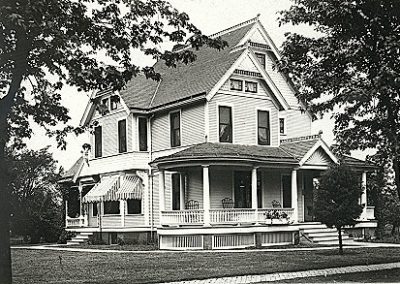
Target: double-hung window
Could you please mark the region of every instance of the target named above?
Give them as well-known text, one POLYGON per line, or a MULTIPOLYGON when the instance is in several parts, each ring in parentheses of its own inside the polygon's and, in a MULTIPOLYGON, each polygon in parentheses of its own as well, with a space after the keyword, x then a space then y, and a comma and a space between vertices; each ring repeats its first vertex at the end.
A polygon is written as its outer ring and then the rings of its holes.
POLYGON ((181 145, 181 141, 180 122, 180 113, 179 111, 170 114, 170 135, 171 147, 176 147, 181 145))
POLYGON ((256 93, 257 93, 257 82, 245 81, 245 92, 256 93))
POLYGON ((258 144, 261 145, 270 145, 270 119, 269 112, 267 111, 258 110, 258 144))
POLYGON ((219 141, 222 142, 227 142, 232 143, 232 111, 231 107, 223 106, 219 106, 219 141))
POLYGON ((119 153, 122 153, 127 152, 127 144, 126 125, 126 121, 125 119, 123 120, 118 121, 118 137, 119 149, 119 153))
POLYGON ((147 118, 143 117, 139 117, 138 123, 139 143, 139 151, 147 151, 147 146, 148 148, 147 141, 147 118))
POLYGON ((100 157, 102 157, 102 128, 101 126, 97 126, 96 128, 95 126, 94 134, 95 154, 95 158, 100 157))
POLYGON ((230 82, 230 88, 231 90, 242 91, 243 89, 243 81, 241 80, 231 79, 230 82))

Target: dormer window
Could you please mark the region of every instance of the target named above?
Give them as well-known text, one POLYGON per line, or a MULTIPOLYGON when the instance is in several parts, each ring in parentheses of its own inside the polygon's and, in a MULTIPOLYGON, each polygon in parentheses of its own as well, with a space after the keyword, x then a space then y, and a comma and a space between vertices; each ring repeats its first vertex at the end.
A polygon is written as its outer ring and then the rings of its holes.
POLYGON ((242 91, 243 89, 243 81, 241 80, 231 79, 230 82, 230 89, 233 90, 242 91))
POLYGON ((257 82, 245 81, 245 92, 256 93, 257 93, 257 84, 258 86, 257 82))
POLYGON ((266 59, 265 54, 261 53, 255 53, 256 56, 260 63, 263 67, 265 70, 266 66, 266 59))

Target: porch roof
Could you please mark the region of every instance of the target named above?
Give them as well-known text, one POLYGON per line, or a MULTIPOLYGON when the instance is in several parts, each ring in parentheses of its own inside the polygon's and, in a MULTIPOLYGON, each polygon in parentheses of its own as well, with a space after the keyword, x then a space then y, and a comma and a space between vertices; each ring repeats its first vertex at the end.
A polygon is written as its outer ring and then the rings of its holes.
POLYGON ((247 145, 230 144, 220 143, 210 143, 208 142, 195 145, 186 149, 168 156, 161 157, 154 160, 151 164, 156 166, 165 165, 170 163, 189 162, 193 163, 201 161, 217 162, 226 161, 247 161, 253 163, 293 164, 294 165, 298 164, 298 160, 296 159, 290 154, 278 147, 270 147, 247 145))

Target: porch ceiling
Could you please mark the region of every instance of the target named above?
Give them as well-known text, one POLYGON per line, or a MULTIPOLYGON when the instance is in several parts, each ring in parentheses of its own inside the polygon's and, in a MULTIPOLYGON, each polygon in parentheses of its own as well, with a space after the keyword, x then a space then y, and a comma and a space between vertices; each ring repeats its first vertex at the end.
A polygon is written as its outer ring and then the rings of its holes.
POLYGON ((154 166, 161 167, 173 164, 176 165, 181 164, 216 163, 233 163, 237 162, 253 164, 277 164, 298 165, 298 160, 278 147, 269 147, 219 143, 200 143, 181 151, 168 156, 158 158, 151 163, 154 166))

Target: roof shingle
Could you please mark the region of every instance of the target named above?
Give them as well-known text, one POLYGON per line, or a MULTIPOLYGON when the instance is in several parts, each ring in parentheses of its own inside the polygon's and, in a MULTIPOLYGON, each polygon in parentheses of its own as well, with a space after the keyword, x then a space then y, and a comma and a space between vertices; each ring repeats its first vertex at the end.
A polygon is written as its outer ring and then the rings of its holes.
POLYGON ((170 103, 201 94, 206 95, 215 85, 239 57, 243 53, 239 51, 231 51, 250 30, 255 22, 250 22, 245 25, 222 35, 220 38, 228 43, 228 47, 220 51, 209 47, 203 47, 198 50, 192 50, 196 56, 196 61, 188 64, 178 63, 176 68, 167 67, 163 61, 157 62, 154 66, 156 72, 160 73, 162 79, 160 83, 150 79, 146 79, 144 75, 139 75, 128 82, 126 88, 120 91, 123 100, 129 108, 152 109, 170 103))

